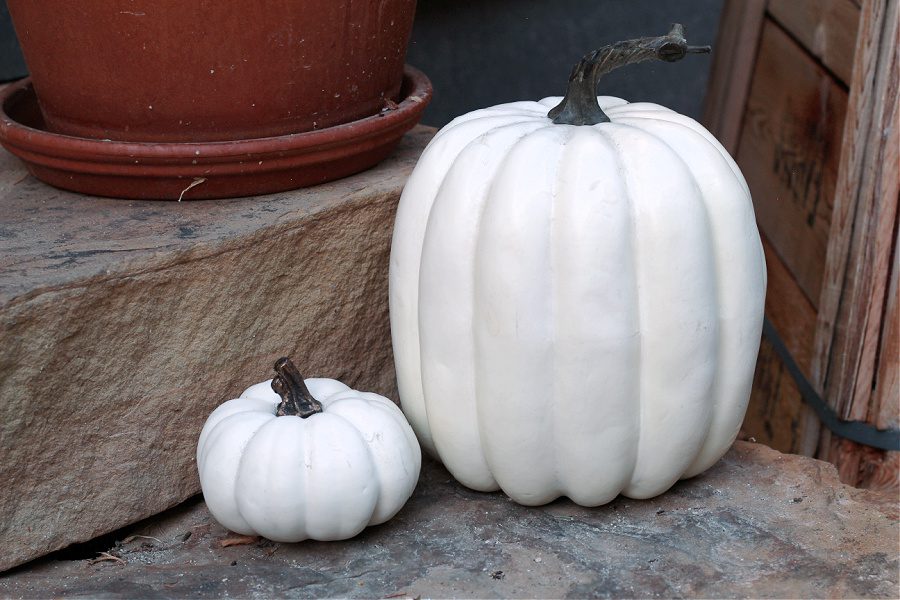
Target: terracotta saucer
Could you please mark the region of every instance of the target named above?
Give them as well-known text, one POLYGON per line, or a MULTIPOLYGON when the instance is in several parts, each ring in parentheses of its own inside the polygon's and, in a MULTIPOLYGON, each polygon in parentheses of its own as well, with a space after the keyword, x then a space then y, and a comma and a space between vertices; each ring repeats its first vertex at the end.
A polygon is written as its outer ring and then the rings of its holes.
POLYGON ((431 83, 421 71, 406 65, 400 103, 377 115, 320 130, 282 136, 228 141, 180 143, 124 142, 74 137, 46 131, 30 80, 26 79, 7 88, 0 98, 0 144, 23 161, 34 176, 56 187, 92 195, 134 199, 206 199, 258 195, 318 184, 365 170, 387 157, 405 133, 417 123, 432 94, 431 83))

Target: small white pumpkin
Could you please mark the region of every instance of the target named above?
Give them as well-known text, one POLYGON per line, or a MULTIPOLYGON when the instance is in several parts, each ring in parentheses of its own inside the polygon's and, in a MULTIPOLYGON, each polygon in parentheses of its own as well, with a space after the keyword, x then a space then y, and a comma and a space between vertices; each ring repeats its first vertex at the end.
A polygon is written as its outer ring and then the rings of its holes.
POLYGON ((648 498, 713 465, 735 440, 747 405, 760 338, 766 282, 765 264, 748 187, 733 159, 701 124, 661 106, 596 95, 596 79, 611 68, 652 58, 670 61, 704 49, 687 47, 680 25, 666 36, 621 42, 586 56, 573 72, 567 97, 506 104, 464 114, 439 131, 420 158, 402 194, 396 217, 390 264, 390 315, 401 405, 424 447, 437 456, 462 484, 480 491, 502 490, 521 504, 542 504, 564 495, 582 505, 600 505, 620 495, 648 498))
POLYGON ((338 540, 354 537, 368 525, 380 524, 395 516, 412 494, 421 468, 421 453, 416 438, 399 408, 388 399, 377 394, 353 390, 337 380, 320 378, 303 379, 288 359, 282 358, 275 364, 276 378, 250 387, 240 397, 223 403, 210 414, 201 432, 197 449, 197 464, 204 498, 212 515, 226 528, 244 535, 260 535, 278 542, 297 542, 305 539, 338 540))

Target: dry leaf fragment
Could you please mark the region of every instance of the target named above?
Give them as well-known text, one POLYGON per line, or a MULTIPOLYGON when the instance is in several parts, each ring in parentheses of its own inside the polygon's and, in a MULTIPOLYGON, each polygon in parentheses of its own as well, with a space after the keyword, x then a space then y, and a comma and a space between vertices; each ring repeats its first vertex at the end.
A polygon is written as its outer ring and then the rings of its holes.
POLYGON ((226 538, 219 541, 219 546, 223 548, 226 547, 238 545, 245 545, 254 543, 259 540, 259 536, 240 535, 234 537, 226 538))
POLYGON ((194 187, 201 184, 207 180, 206 178, 202 177, 195 177, 192 182, 185 188, 181 192, 178 198, 178 202, 181 202, 185 193, 194 187))

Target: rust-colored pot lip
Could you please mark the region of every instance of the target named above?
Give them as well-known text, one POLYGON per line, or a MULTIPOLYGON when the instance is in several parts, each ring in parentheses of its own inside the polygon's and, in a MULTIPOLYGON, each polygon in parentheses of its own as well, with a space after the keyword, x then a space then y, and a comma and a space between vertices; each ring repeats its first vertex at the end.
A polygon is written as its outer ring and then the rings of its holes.
POLYGON ((29 77, 10 85, 0 97, 0 142, 13 153, 22 156, 17 150, 21 150, 29 154, 25 161, 40 162, 40 157, 75 160, 81 163, 117 163, 134 165, 137 159, 143 166, 155 164, 190 164, 199 158, 205 164, 212 162, 229 162, 236 158, 247 159, 280 153, 301 154, 307 152, 320 152, 334 147, 357 143, 407 123, 411 126, 417 122, 431 97, 432 89, 426 74, 406 64, 400 103, 373 116, 323 129, 279 136, 222 141, 174 142, 140 142, 93 139, 53 133, 41 128, 39 123, 16 121, 15 106, 22 102, 37 103, 29 77))

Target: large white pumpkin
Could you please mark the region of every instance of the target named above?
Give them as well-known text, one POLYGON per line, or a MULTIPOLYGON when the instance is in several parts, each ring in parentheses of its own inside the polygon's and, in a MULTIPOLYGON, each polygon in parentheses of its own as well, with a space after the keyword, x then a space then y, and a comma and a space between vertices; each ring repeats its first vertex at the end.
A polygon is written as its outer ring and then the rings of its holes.
POLYGON ((748 188, 736 164, 710 133, 693 120, 660 106, 603 96, 597 100, 611 122, 582 126, 553 124, 546 114, 561 98, 505 104, 462 115, 441 130, 424 151, 402 194, 396 218, 390 265, 390 314, 401 405, 424 447, 437 456, 460 483, 480 491, 502 490, 519 503, 537 506, 564 495, 583 505, 602 505, 620 494, 643 499, 666 491, 676 480, 705 471, 725 453, 737 435, 746 409, 760 338, 766 280, 764 259, 748 188))

